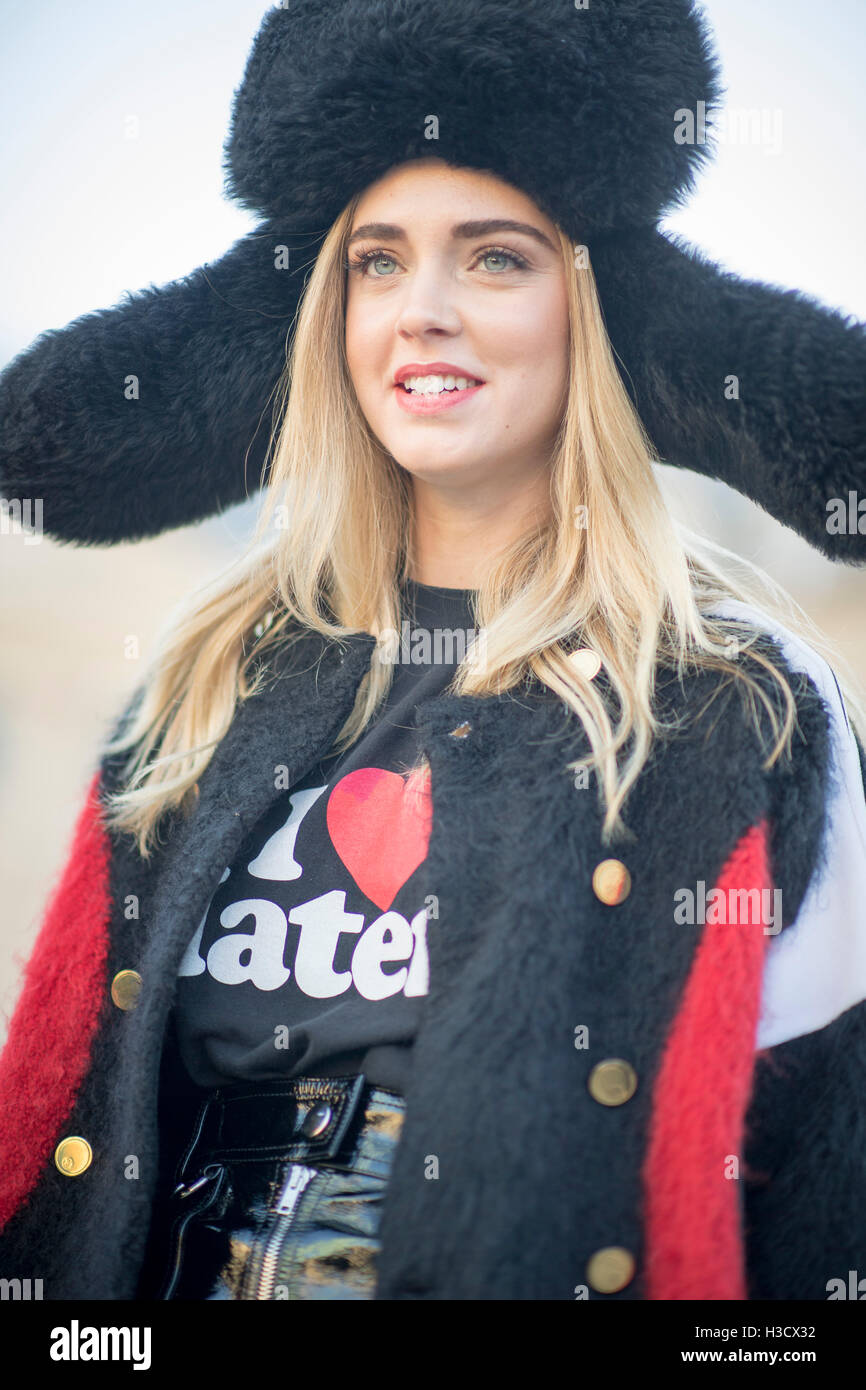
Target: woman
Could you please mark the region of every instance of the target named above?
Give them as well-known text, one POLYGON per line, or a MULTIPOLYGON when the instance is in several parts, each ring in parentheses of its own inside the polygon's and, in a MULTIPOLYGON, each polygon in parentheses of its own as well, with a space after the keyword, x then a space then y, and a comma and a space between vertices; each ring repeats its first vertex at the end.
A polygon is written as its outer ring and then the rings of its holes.
MULTIPOLYGON (((619 376, 596 292, 593 257, 524 188, 492 171, 507 160, 388 155, 352 195, 325 235, 302 299, 258 534, 242 564, 196 597, 173 626, 106 749, 78 825, 74 851, 31 961, 3 1060, 2 1093, 27 1092, 7 1153, 0 1247, 4 1276, 45 1278, 45 1298, 825 1298, 866 1253, 858 1076, 866 1053, 862 916, 863 757, 829 667, 672 526, 652 477, 653 446, 619 376), (77 996, 59 1014, 51 991, 60 945, 77 996), (850 893, 850 915, 825 896, 850 893), (51 1044, 36 1047, 50 1009, 51 1044)), ((261 31, 236 108, 233 151, 272 178, 264 113, 298 52, 333 55, 342 32, 312 5, 272 12, 261 31)), ((494 41, 511 60, 551 22, 541 5, 521 7, 522 35, 494 41)), ((386 40, 354 13, 346 72, 386 40)), ((809 487, 787 484, 777 510, 809 531, 809 487)), ((610 66, 628 36, 604 22, 569 42, 604 46, 610 66)), ((848 331, 815 306, 790 308, 851 353, 848 331)), ((683 63, 707 42, 688 6, 677 7, 683 63)), ((122 526, 135 535, 149 491, 137 487, 122 526)), ((390 38, 430 13, 400 6, 390 38)), ((649 2, 628 9, 633 23, 660 19, 649 2)), ((215 480, 186 510, 224 499, 215 480)), ((779 477, 749 482, 771 495, 779 477)))

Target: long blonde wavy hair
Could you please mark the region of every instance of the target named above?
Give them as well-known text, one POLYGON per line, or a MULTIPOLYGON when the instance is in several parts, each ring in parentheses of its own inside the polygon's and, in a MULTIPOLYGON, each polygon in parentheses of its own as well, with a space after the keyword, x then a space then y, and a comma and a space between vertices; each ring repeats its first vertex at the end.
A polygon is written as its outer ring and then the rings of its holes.
MULTIPOLYGON (((580 766, 594 769, 604 809, 603 838, 625 833, 622 808, 662 727, 652 704, 657 667, 716 668, 741 684, 757 726, 759 699, 769 715, 774 738, 765 766, 789 750, 797 710, 786 676, 754 646, 758 630, 709 614, 725 598, 786 607, 790 627, 794 603, 752 565, 738 582, 717 561, 737 558, 681 530, 665 506, 653 469, 653 447, 623 387, 606 331, 587 249, 579 259, 570 240, 559 230, 570 319, 568 389, 550 465, 550 517, 494 556, 474 599, 474 617, 485 638, 461 660, 448 690, 477 697, 507 691, 533 675, 581 719, 592 751, 580 766), (593 648, 601 657, 617 706, 610 709, 593 681, 568 659, 575 645, 593 648), (747 668, 753 662, 771 673, 782 699, 773 701, 747 668)), ((254 534, 243 556, 170 615, 125 727, 103 750, 111 755, 131 749, 120 787, 103 800, 106 824, 134 835, 141 855, 149 858, 163 814, 175 806, 193 807, 199 779, 231 723, 238 703, 254 697, 266 676, 266 652, 308 627, 334 639, 365 631, 384 641, 401 623, 399 587, 413 570, 414 523, 410 477, 372 434, 357 400, 345 356, 346 252, 357 202, 352 199, 325 237, 298 309, 293 344, 277 387, 268 453, 273 462, 254 534)), ((334 747, 348 748, 373 719, 392 682, 393 662, 373 659, 334 747)), ((809 621, 798 607, 794 616, 802 632, 809 621)), ((810 625, 809 640, 820 648, 820 637, 810 625)))

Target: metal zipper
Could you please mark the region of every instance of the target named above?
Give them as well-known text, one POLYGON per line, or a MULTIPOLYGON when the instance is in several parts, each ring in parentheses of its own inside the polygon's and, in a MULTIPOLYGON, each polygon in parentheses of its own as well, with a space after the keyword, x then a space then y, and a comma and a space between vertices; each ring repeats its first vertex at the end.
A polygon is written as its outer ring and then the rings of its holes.
POLYGON ((293 1222, 300 1197, 309 1183, 319 1170, 299 1163, 293 1163, 275 1206, 271 1209, 277 1219, 266 1243, 254 1298, 258 1300, 268 1300, 272 1297, 280 1248, 285 1237, 293 1222))

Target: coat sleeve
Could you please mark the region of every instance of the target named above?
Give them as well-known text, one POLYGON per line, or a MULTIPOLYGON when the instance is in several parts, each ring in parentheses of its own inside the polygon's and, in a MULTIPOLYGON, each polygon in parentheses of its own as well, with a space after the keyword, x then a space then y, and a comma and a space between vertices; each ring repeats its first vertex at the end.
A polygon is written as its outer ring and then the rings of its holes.
MULTIPOLYGON (((55 1146, 88 1071, 93 1043, 99 1026, 104 973, 108 954, 110 910, 109 883, 110 845, 102 822, 99 801, 100 771, 94 773, 76 823, 68 856, 51 896, 31 955, 25 967, 23 981, 0 1060, 0 1148, 5 1159, 0 1167, 0 1232, 25 1205, 47 1169, 49 1173, 56 1157, 55 1146)), ((23 1277, 30 1272, 6 1267, 6 1248, 0 1236, 0 1273, 8 1277, 23 1277)), ((51 1239, 47 1230, 33 1237, 39 1241, 51 1239)))
MULTIPOLYGON (((101 800, 113 764, 107 757, 91 773, 63 864, 47 900, 36 940, 23 971, 22 982, 0 1058, 0 1148, 4 1160, 0 1168, 0 1277, 26 1278, 50 1267, 58 1226, 44 1221, 45 1196, 58 1177, 56 1148, 88 1077, 101 1029, 113 1006, 106 1000, 105 979, 110 950, 112 841, 104 822, 101 800)), ((109 731, 112 739, 125 727, 144 691, 140 684, 109 731)), ((118 766, 124 755, 114 755, 118 766)))
POLYGON ((774 824, 779 880, 793 900, 783 912, 784 930, 770 942, 765 963, 753 1085, 746 1125, 742 1198, 749 1298, 753 1299, 814 1300, 866 1297, 866 879, 866 808, 863 746, 853 731, 832 669, 810 649, 788 641, 784 651, 789 660, 806 671, 823 707, 827 744, 826 772, 821 777, 815 751, 823 736, 813 698, 801 700, 801 740, 793 761, 801 770, 777 776, 774 824), (802 836, 819 789, 823 805, 823 836, 819 854, 804 856, 802 836), (806 884, 796 860, 815 865, 806 884))

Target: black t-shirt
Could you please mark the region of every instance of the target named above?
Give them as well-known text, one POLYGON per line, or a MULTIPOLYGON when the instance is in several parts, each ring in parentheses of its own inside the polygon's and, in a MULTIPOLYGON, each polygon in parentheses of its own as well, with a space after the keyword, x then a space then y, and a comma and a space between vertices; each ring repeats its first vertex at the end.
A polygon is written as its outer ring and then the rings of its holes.
POLYGON ((209 1088, 243 1080, 364 1073, 370 1083, 405 1094, 415 1032, 428 988, 427 932, 438 930, 434 904, 421 899, 418 870, 426 856, 430 830, 429 781, 408 784, 405 775, 418 759, 415 705, 443 693, 475 635, 469 591, 409 583, 404 591, 400 633, 390 648, 395 670, 386 705, 361 738, 340 755, 330 753, 271 805, 222 877, 180 966, 174 1016, 181 1059, 194 1083, 209 1088))

